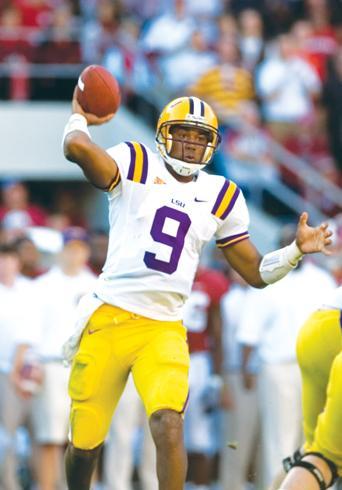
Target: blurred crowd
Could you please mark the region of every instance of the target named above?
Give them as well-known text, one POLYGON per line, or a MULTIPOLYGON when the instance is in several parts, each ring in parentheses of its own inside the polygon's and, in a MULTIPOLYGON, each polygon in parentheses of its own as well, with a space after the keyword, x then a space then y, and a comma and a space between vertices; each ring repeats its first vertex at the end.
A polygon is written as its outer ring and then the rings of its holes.
MULTIPOLYGON (((338 215, 330 222, 334 233, 332 256, 319 263, 307 257, 294 272, 278 283, 263 290, 256 290, 246 285, 238 275, 232 272, 214 247, 208 247, 196 276, 192 293, 185 306, 184 323, 187 327, 191 359, 189 404, 185 417, 185 440, 189 458, 187 490, 260 490, 267 487, 280 469, 281 460, 295 450, 302 442, 300 390, 300 377, 295 355, 295 342, 298 330, 308 314, 323 301, 326 294, 342 281, 342 215, 338 215)), ((80 213, 77 218, 66 204, 53 212, 32 203, 26 183, 12 180, 4 182, 1 189, 0 224, 0 335, 2 339, 0 353, 0 487, 6 490, 52 490, 65 488, 62 457, 67 438, 69 403, 67 391, 69 368, 62 364, 62 344, 72 332, 79 299, 91 289, 104 264, 108 243, 107 230, 91 230, 80 213)), ((155 472, 155 453, 142 404, 130 379, 114 417, 97 476, 97 488, 107 490, 158 490, 155 472)), ((289 243, 294 238, 294 228, 288 224, 281 231, 279 246, 289 243)))
POLYGON ((266 210, 270 212, 278 208, 274 205, 277 183, 284 183, 298 194, 311 201, 326 215, 333 216, 340 208, 329 192, 310 187, 308 181, 317 180, 322 176, 337 187, 341 184, 342 154, 341 130, 342 124, 342 14, 339 0, 174 0, 170 1, 100 0, 1 0, 0 6, 0 80, 2 99, 70 100, 77 77, 84 65, 96 63, 104 65, 120 82, 126 106, 142 116, 153 126, 161 109, 170 98, 185 94, 198 95, 211 104, 218 113, 224 138, 212 168, 216 172, 237 180, 249 197, 264 205, 270 188, 273 197, 266 210), (289 167, 269 142, 270 137, 289 153, 285 161, 297 156, 318 172, 309 178, 304 178, 294 159, 289 167))
MULTIPOLYGON (((309 186, 309 180, 324 178, 339 189, 342 172, 342 53, 341 6, 339 0, 0 0, 0 98, 8 100, 70 100, 75 83, 83 65, 100 63, 119 79, 125 105, 154 125, 161 108, 170 98, 185 94, 196 95, 208 101, 218 113, 224 140, 212 166, 215 172, 237 181, 249 199, 271 212, 278 210, 274 194, 282 192, 281 182, 318 206, 330 219, 335 232, 335 254, 324 260, 323 266, 307 260, 285 280, 262 291, 252 290, 226 268, 214 252, 208 251, 206 268, 199 271, 186 311, 185 321, 192 351, 191 397, 186 419, 186 442, 190 461, 187 490, 208 490, 215 480, 219 490, 266 489, 283 459, 301 444, 300 380, 295 358, 295 337, 302 322, 330 288, 342 283, 342 211, 328 191, 309 186), (297 156, 318 173, 308 178, 308 172, 282 164, 281 151, 297 166, 297 156), (266 189, 273 189, 273 194, 267 197, 266 189)), ((101 272, 107 249, 107 230, 91 229, 79 195, 58 184, 49 206, 36 202, 42 191, 30 194, 30 187, 21 181, 1 181, 0 220, 0 338, 5 339, 0 348, 0 431, 0 487, 6 490, 63 488, 62 453, 66 441, 68 410, 67 384, 68 370, 61 365, 61 343, 71 330, 77 302, 101 272)), ((141 404, 130 380, 114 419, 97 480, 108 490, 129 490, 133 471, 137 466, 142 490, 156 490, 154 451, 141 404)), ((285 229, 279 241, 288 244, 292 230, 285 229)))

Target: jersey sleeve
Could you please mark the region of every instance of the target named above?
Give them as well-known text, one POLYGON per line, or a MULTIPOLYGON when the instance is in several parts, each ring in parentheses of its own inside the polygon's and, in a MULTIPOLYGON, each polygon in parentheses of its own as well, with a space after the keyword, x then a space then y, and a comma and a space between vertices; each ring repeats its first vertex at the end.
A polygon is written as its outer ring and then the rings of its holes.
POLYGON ((114 159, 119 169, 119 173, 118 176, 112 184, 108 192, 113 192, 120 184, 124 187, 128 180, 129 181, 141 184, 146 184, 148 173, 148 152, 144 145, 138 142, 130 141, 126 142, 123 142, 107 150, 108 154, 114 159))
POLYGON ((212 210, 212 214, 219 220, 219 226, 215 235, 216 243, 219 248, 226 248, 250 237, 248 232, 249 222, 249 214, 245 199, 240 188, 232 181, 225 180, 223 185, 218 195, 212 210))

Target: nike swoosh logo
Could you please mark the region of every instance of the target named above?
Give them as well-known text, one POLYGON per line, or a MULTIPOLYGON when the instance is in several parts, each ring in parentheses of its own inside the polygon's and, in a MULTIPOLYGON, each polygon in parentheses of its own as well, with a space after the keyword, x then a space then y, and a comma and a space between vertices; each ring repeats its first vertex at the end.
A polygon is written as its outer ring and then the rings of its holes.
POLYGON ((195 199, 194 197, 195 202, 209 202, 206 200, 202 200, 195 197, 195 199))
POLYGON ((94 333, 98 332, 100 329, 95 329, 91 330, 93 329, 88 329, 88 334, 91 335, 94 333))

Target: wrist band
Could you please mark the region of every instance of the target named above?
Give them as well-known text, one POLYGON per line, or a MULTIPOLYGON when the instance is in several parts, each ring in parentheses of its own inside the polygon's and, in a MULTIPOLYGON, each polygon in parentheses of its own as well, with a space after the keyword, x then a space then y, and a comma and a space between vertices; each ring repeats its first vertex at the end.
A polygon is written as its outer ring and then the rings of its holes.
POLYGON ((64 142, 65 139, 68 134, 74 131, 80 131, 86 133, 91 140, 91 136, 88 127, 86 118, 81 114, 77 113, 73 113, 70 117, 68 121, 65 126, 62 140, 62 144, 63 146, 64 142))
POLYGON ((294 267, 298 266, 297 265, 299 260, 301 260, 303 256, 303 254, 300 250, 295 240, 288 246, 286 247, 285 248, 287 255, 288 263, 294 267))
POLYGON ((302 259, 303 254, 298 247, 295 241, 288 246, 269 253, 264 256, 260 264, 259 269, 260 275, 263 281, 267 284, 271 284, 281 279, 290 271, 298 265, 298 261, 302 259))

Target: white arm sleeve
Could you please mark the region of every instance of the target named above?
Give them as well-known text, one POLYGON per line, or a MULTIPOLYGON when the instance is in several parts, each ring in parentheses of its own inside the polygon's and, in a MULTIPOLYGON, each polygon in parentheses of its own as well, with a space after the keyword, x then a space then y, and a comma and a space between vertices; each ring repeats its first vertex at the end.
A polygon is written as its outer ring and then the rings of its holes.
POLYGON ((265 255, 260 263, 259 270, 262 280, 267 284, 271 284, 281 279, 293 269, 297 266, 299 260, 301 260, 303 255, 295 241, 288 246, 265 255))
POLYGON ((70 117, 64 129, 64 131, 62 139, 62 147, 63 149, 65 139, 68 134, 74 131, 81 131, 88 135, 88 136, 91 140, 91 136, 88 128, 87 119, 81 114, 75 113, 70 116, 70 117))

